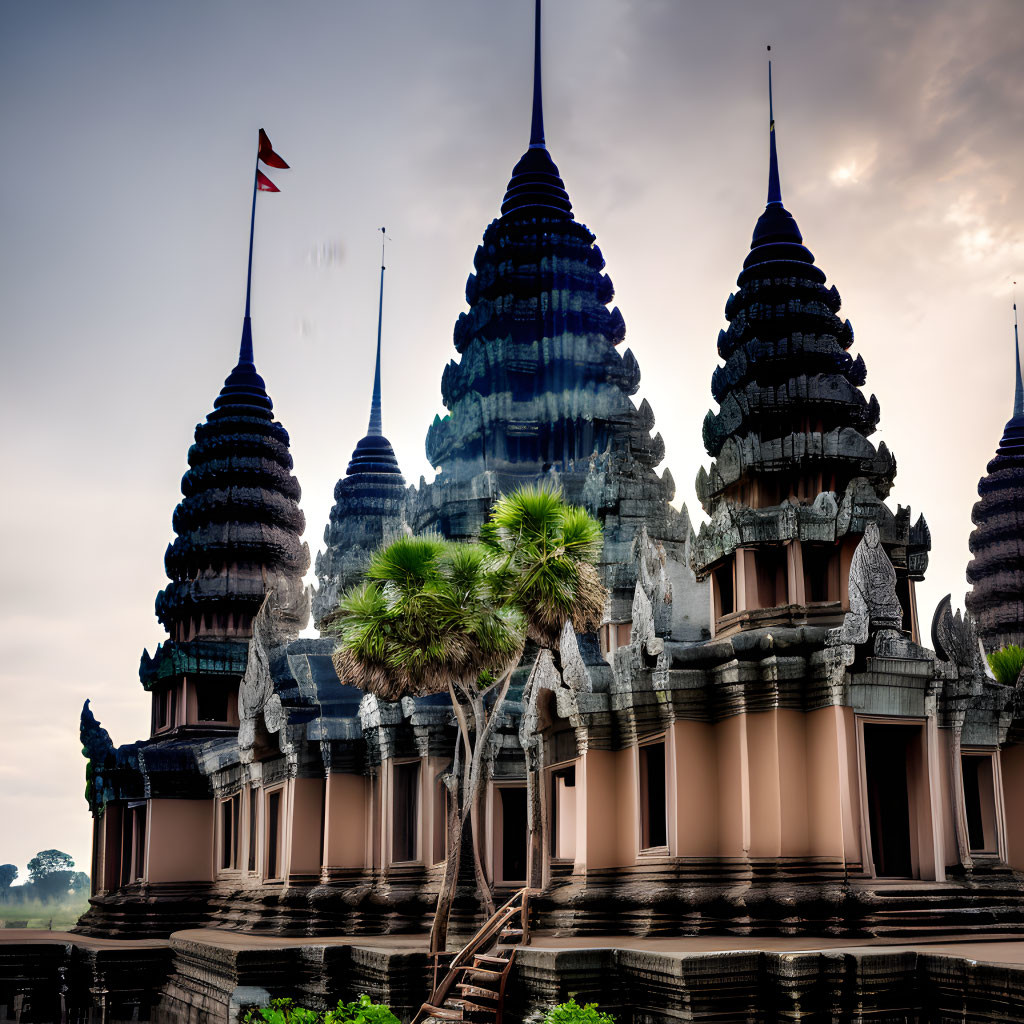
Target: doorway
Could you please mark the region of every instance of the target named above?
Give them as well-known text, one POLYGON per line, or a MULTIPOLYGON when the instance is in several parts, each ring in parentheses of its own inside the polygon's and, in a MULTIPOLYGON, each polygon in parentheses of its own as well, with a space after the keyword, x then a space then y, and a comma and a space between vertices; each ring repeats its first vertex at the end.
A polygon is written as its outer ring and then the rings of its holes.
POLYGON ((864 727, 865 772, 872 860, 877 877, 915 877, 911 815, 911 779, 914 775, 912 758, 919 756, 921 727, 917 725, 866 723, 864 727))
POLYGON ((496 789, 500 797, 501 827, 501 881, 506 883, 511 882, 525 882, 527 875, 527 812, 526 789, 521 786, 511 787, 503 786, 496 789))

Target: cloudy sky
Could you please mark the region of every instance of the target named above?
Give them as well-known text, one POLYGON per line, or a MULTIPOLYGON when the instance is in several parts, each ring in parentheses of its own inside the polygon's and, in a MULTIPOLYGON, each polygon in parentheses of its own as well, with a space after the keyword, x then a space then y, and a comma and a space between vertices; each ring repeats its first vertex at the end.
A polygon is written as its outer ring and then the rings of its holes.
MULTIPOLYGON (((282 194, 259 197, 253 303, 256 359, 291 439, 312 551, 320 546, 334 485, 367 421, 375 328, 379 225, 391 235, 385 301, 384 422, 409 482, 433 474, 422 448, 427 425, 441 408, 439 387, 473 254, 528 138, 532 4, 527 0, 442 0, 40 3, 6 5, 0 44, 0 133, 5 149, 0 205, 0 381, 4 478, 0 514, 0 721, 0 860, 23 865, 38 849, 59 846, 88 868, 89 832, 77 719, 86 696, 117 744, 145 736, 150 707, 136 677, 140 653, 163 639, 152 610, 192 432, 235 361, 242 313, 252 162, 261 125, 293 169, 276 174, 282 194)), ((644 377, 640 393, 655 408, 678 498, 700 522, 692 481, 706 458, 700 439, 724 308, 764 202, 767 152, 766 43, 772 43, 783 194, 819 264, 840 291, 882 410, 881 432, 900 469, 891 501, 924 513, 934 536, 930 571, 918 594, 923 624, 946 592, 961 602, 976 485, 1012 406, 1011 280, 1024 270, 1024 13, 1014 0, 813 0, 701 3, 678 0, 549 0, 544 18, 547 140, 581 219, 597 233, 644 377)))

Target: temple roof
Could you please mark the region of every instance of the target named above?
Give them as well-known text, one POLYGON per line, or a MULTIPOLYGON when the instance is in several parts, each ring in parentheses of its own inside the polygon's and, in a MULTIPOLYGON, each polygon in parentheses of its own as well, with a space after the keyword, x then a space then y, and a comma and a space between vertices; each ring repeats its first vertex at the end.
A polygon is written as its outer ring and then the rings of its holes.
POLYGON ((972 509, 973 530, 969 542, 972 558, 967 568, 967 580, 973 586, 965 599, 986 649, 992 651, 1009 644, 1024 645, 1024 387, 1022 383, 1016 303, 1014 303, 1014 400, 1013 413, 1005 428, 995 456, 987 465, 987 472, 978 485, 979 500, 972 509))
POLYGON ((867 374, 862 357, 848 354, 853 342, 853 326, 839 318, 840 296, 835 287, 825 287, 825 275, 816 265, 793 216, 783 205, 769 63, 769 151, 767 203, 754 228, 750 249, 737 282, 739 289, 726 303, 727 330, 719 333, 718 352, 724 363, 713 372, 712 392, 720 411, 709 411, 704 422, 705 448, 717 462, 698 476, 697 493, 708 510, 722 492, 750 476, 801 474, 819 468, 833 489, 841 489, 853 477, 866 476, 884 498, 895 474, 895 462, 883 443, 877 449, 867 438, 875 431, 880 415, 878 401, 861 393, 867 374))
POLYGON ((218 637, 242 634, 273 582, 297 601, 296 610, 301 619, 301 579, 309 563, 308 551, 300 539, 306 522, 298 506, 300 487, 292 472, 288 432, 273 416, 273 405, 254 363, 250 319, 245 317, 238 362, 229 374, 205 422, 195 428, 195 442, 188 452, 189 467, 181 482, 183 499, 174 511, 173 528, 177 536, 165 554, 165 567, 171 583, 157 595, 156 614, 174 639, 188 639, 188 623, 205 621, 199 635, 218 637))
POLYGON ((615 293, 593 233, 572 217, 570 199, 546 148, 541 91, 541 4, 535 6, 533 105, 529 148, 516 166, 497 219, 486 230, 465 289, 469 311, 459 315, 453 335, 459 358, 444 369, 441 397, 450 414, 435 419, 427 434, 426 451, 431 464, 441 468, 440 481, 468 480, 484 471, 500 473, 503 487, 556 469, 562 473, 601 452, 625 450, 650 467, 664 459, 663 440, 649 436, 654 417, 646 403, 638 410, 629 399, 639 387, 640 370, 632 351, 618 352, 626 327, 618 308, 608 309, 615 293))
POLYGON ((570 199, 558 171, 546 147, 543 120, 541 38, 541 0, 535 0, 535 28, 533 92, 530 145, 514 168, 501 207, 502 215, 534 208, 549 214, 572 216, 570 199))

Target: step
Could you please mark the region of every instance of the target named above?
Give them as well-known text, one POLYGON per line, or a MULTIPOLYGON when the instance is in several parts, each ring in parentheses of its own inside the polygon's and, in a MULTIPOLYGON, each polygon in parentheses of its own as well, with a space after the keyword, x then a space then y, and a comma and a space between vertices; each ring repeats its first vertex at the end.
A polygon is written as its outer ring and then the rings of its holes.
POLYGON ((497 1007, 482 1005, 463 998, 455 997, 451 997, 446 1000, 446 1006, 472 1016, 483 1016, 493 1020, 497 1014, 497 1007))
POLYGON ((474 965, 474 966, 464 968, 463 980, 480 983, 482 986, 497 985, 504 973, 504 970, 494 970, 488 969, 474 965))
POLYGON ((421 1007, 420 1013, 426 1015, 427 1019, 431 1018, 448 1021, 462 1021, 465 1019, 461 1008, 436 1007, 428 1003, 424 1003, 421 1007))
POLYGON ((499 956, 484 954, 474 954, 474 964, 485 964, 498 966, 503 970, 508 964, 508 956, 499 956))
POLYGON ((482 999, 496 1002, 499 997, 498 991, 476 985, 464 983, 460 983, 455 987, 466 997, 470 997, 473 999, 482 999))

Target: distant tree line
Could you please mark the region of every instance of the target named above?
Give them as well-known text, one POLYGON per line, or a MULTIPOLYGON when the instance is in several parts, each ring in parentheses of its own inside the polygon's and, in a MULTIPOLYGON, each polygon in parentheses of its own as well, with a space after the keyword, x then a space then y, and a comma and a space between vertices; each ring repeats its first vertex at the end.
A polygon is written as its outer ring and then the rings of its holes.
POLYGON ((12 885, 18 876, 18 868, 12 864, 0 864, 0 902, 15 904, 36 901, 44 903, 58 903, 88 894, 91 881, 87 873, 74 870, 74 860, 70 855, 55 849, 41 851, 28 863, 29 881, 19 886, 12 885))

